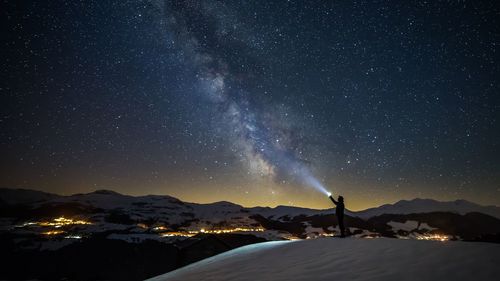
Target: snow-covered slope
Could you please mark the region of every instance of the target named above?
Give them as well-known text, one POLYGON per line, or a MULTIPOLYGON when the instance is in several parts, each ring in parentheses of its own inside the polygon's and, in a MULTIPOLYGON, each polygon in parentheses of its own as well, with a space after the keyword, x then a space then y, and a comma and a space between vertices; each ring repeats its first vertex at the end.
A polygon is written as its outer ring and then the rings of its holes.
POLYGON ((500 219, 500 207, 492 206, 483 206, 464 200, 460 200, 444 202, 428 199, 417 199, 419 198, 411 200, 401 200, 394 204, 388 204, 358 212, 351 213, 354 215, 365 219, 379 215, 386 214, 406 214, 417 213, 440 212, 450 212, 464 214, 471 212, 478 212, 490 215, 500 219))
POLYGON ((444 242, 386 239, 339 239, 326 238, 320 239, 285 242, 281 241, 256 244, 243 247, 212 257, 149 280, 153 281, 196 280, 348 280, 398 280, 500 280, 500 245, 496 244, 459 242, 444 242))

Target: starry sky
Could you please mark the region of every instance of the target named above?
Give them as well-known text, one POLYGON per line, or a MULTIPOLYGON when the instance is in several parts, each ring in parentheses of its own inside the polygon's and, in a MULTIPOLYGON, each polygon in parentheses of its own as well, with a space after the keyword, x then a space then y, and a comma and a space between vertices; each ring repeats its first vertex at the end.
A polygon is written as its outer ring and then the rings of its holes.
POLYGON ((317 208, 330 208, 330 203, 319 189, 321 184, 335 195, 343 194, 348 209, 357 210, 417 197, 444 200, 467 199, 478 203, 500 205, 500 4, 495 1, 413 1, 409 4, 401 1, 172 1, 6 1, 1 3, 0 106, 0 186, 34 189, 63 194, 109 189, 131 195, 168 194, 186 201, 205 203, 224 200, 248 206, 290 205, 317 208))

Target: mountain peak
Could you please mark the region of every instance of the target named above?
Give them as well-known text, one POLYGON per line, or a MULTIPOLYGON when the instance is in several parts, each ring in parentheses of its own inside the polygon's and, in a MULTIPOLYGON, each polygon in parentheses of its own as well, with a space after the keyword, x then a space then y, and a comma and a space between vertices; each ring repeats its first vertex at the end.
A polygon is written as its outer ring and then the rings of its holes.
POLYGON ((223 207, 241 207, 243 206, 227 201, 218 201, 216 202, 215 202, 207 204, 206 205, 216 206, 223 207))
POLYGON ((457 204, 462 204, 473 205, 477 205, 477 204, 463 199, 460 199, 453 201, 457 204))
POLYGON ((88 194, 93 194, 110 195, 123 195, 119 193, 111 190, 101 189, 103 190, 97 190, 93 192, 92 192, 88 194))

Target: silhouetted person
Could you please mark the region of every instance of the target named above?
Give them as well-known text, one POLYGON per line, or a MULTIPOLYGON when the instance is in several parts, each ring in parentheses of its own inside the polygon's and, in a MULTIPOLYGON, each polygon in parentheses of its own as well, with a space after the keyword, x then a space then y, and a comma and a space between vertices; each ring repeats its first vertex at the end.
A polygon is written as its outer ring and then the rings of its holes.
POLYGON ((341 196, 338 197, 338 201, 337 201, 330 195, 329 197, 336 206, 336 215, 341 233, 341 237, 345 237, 344 218, 344 208, 345 210, 344 202, 344 198, 341 196))

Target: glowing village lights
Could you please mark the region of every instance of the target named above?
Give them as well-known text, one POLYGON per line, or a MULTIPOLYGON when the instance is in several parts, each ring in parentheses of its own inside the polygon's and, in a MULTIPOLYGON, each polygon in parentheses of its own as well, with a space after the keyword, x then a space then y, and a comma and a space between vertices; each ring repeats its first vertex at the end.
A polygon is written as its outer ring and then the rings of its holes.
POLYGON ((152 230, 157 231, 164 231, 168 229, 164 226, 157 226, 152 228, 154 229, 152 230))
POLYGON ((201 233, 216 234, 230 233, 237 232, 261 232, 265 231, 265 229, 261 227, 254 228, 236 227, 237 228, 221 229, 210 229, 212 230, 205 229, 201 229, 200 231, 201 233))
POLYGON ((167 232, 163 233, 160 233, 160 236, 163 237, 191 237, 196 235, 197 234, 186 232, 167 232))
POLYGON ((91 222, 83 220, 75 220, 62 216, 49 221, 26 222, 25 223, 15 226, 19 228, 34 226, 48 227, 51 226, 57 228, 58 228, 69 225, 88 225, 92 224, 91 222))
POLYGON ((49 230, 51 231, 46 231, 41 233, 41 234, 49 236, 58 235, 65 233, 65 231, 59 230, 49 230))
POLYGON ((79 235, 68 235, 63 238, 68 239, 80 239, 83 237, 79 235))
POLYGON ((70 225, 89 225, 93 223, 87 221, 81 220, 75 220, 61 216, 63 217, 56 218, 51 221, 48 221, 36 222, 29 225, 35 224, 33 225, 44 226, 54 226, 55 228, 59 228, 63 226, 70 225))
POLYGON ((427 240, 440 241, 442 242, 450 240, 452 238, 448 235, 438 234, 427 234, 425 235, 420 235, 415 238, 418 240, 427 240))
POLYGON ((260 227, 251 228, 241 227, 234 227, 236 228, 214 229, 208 229, 202 228, 199 230, 177 231, 159 233, 160 236, 165 237, 173 237, 177 236, 182 237, 191 237, 201 233, 206 234, 223 234, 239 232, 264 232, 265 230, 264 228, 260 227))
POLYGON ((143 223, 139 223, 138 222, 137 227, 144 229, 147 229, 149 227, 145 224, 143 223))
MULTIPOLYGON (((241 233, 264 232, 267 230, 261 226, 255 227, 244 227, 246 226, 221 228, 218 227, 214 228, 186 229, 173 231, 169 231, 168 227, 161 225, 148 226, 142 223, 138 223, 136 226, 154 231, 161 237, 191 237, 200 234, 220 234, 241 233)), ((82 239, 82 235, 78 233, 66 233, 70 231, 64 226, 81 225, 89 225, 94 223, 81 219, 73 219, 62 216, 51 220, 44 221, 26 222, 15 227, 21 228, 24 227, 43 227, 38 234, 45 236, 63 237, 63 233, 65 239, 82 239)), ((428 233, 413 235, 410 237, 397 237, 400 239, 411 239, 437 241, 445 242, 453 239, 455 237, 444 234, 435 234, 428 233)), ((309 239, 334 236, 334 233, 321 233, 313 235, 309 235, 303 238, 309 239)), ((292 235, 282 238, 289 240, 297 240, 301 238, 292 235)), ((359 238, 378 238, 380 235, 368 235, 366 236, 362 236, 359 238)), ((326 191, 326 195, 331 196, 331 192, 326 191)))
MULTIPOLYGON (((60 235, 66 233, 66 231, 60 229, 65 226, 78 225, 89 225, 93 223, 87 221, 68 218, 61 216, 62 217, 55 218, 51 220, 47 221, 26 222, 20 225, 16 225, 17 228, 32 227, 55 228, 40 232, 41 235, 48 236, 55 236, 60 235)), ((80 239, 81 237, 77 235, 69 235, 64 238, 80 239)))

